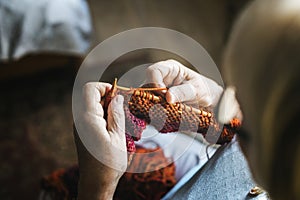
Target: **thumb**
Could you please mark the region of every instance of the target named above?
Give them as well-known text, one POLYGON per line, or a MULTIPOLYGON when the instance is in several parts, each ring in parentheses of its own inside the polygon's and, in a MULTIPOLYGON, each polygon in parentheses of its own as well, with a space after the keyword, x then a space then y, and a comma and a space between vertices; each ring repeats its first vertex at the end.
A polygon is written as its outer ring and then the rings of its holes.
POLYGON ((123 106, 124 97, 120 95, 116 95, 112 100, 108 108, 108 113, 107 128, 109 133, 113 133, 122 134, 124 135, 125 131, 125 116, 123 106))
POLYGON ((176 86, 170 87, 166 94, 166 98, 169 103, 182 102, 195 101, 197 96, 195 87, 191 84, 190 83, 187 83, 176 86))
POLYGON ((180 85, 174 86, 169 89, 166 95, 166 98, 169 103, 182 102, 184 102, 192 104, 199 104, 199 106, 206 107, 211 106, 215 106, 217 103, 223 90, 222 87, 217 84, 213 81, 209 79, 205 78, 204 79, 200 77, 196 80, 198 81, 193 80, 187 81, 184 83, 180 85))

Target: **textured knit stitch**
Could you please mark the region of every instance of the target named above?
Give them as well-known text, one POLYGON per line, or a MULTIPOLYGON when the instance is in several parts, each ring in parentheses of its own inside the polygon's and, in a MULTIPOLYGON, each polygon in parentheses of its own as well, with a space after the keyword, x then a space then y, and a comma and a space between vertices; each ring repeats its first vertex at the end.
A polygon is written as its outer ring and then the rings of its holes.
POLYGON ((248 195, 249 191, 257 184, 253 180, 246 160, 240 149, 238 142, 234 141, 224 146, 219 149, 211 159, 207 162, 205 166, 201 169, 180 189, 169 199, 176 200, 183 200, 181 199, 190 200, 233 200, 256 199, 268 199, 268 195, 264 193, 258 196, 252 197, 248 195))

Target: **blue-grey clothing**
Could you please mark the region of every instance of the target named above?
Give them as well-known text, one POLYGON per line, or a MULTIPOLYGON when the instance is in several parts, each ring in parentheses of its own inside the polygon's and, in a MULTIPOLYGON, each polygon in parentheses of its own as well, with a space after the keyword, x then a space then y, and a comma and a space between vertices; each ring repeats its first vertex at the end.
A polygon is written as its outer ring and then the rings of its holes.
POLYGON ((195 168, 178 182, 179 183, 162 199, 165 200, 170 199, 175 200, 179 199, 196 200, 202 199, 207 200, 214 200, 231 199, 235 200, 250 199, 269 199, 266 193, 261 194, 257 196, 249 196, 249 191, 256 185, 252 178, 247 162, 241 150, 237 141, 233 141, 232 143, 220 147, 210 160, 200 169, 195 168))

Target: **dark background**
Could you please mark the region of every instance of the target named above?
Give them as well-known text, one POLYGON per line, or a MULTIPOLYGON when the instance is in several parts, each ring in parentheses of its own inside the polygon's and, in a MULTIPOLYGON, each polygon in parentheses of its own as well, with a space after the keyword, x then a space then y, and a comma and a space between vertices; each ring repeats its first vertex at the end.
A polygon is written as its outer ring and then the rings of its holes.
MULTIPOLYGON (((73 141, 71 100, 73 84, 76 72, 84 57, 42 53, 44 54, 27 55, 18 61, 0 62, 0 156, 0 199, 8 200, 13 199, 38 199, 41 178, 56 169, 70 166, 77 162, 75 145, 73 141)), ((248 1, 220 0, 205 1, 203 0, 179 1, 169 0, 161 1, 154 0, 136 1, 121 0, 101 1, 91 0, 89 2, 91 8, 94 24, 94 45, 119 32, 138 27, 147 26, 165 27, 179 31, 193 38, 205 47, 218 66, 221 66, 222 53, 227 40, 233 21, 248 1)), ((118 66, 131 66, 144 63, 157 61, 171 56, 163 53, 140 52, 123 58, 115 62, 111 74, 107 74, 103 79, 109 81, 119 72, 118 66)))

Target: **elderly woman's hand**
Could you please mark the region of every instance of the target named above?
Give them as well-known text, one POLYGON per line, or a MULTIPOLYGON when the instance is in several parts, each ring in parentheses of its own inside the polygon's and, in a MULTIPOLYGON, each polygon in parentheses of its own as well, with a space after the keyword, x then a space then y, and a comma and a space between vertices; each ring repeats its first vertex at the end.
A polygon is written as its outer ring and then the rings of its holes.
POLYGON ((111 85, 106 83, 89 83, 84 86, 83 93, 83 100, 84 108, 82 113, 76 124, 75 135, 80 172, 78 199, 112 199, 116 187, 120 178, 126 169, 127 165, 127 156, 125 134, 125 120, 123 106, 123 97, 118 95, 113 98, 108 108, 108 116, 107 122, 103 117, 105 113, 101 104, 101 99, 111 87, 111 85))
MULTIPOLYGON (((147 70, 147 78, 146 83, 156 85, 162 87, 170 87, 166 94, 167 101, 171 103, 178 102, 184 102, 198 105, 199 106, 206 107, 210 106, 214 107, 218 102, 223 91, 223 88, 214 81, 186 67, 177 61, 173 60, 164 61, 158 62, 150 66, 147 70)), ((234 88, 228 88, 225 92, 221 101, 219 108, 218 116, 218 120, 222 123, 229 123, 231 119, 236 118, 242 120, 242 114, 238 103, 236 99, 235 94, 234 88)))
POLYGON ((170 87, 166 94, 167 101, 171 103, 180 102, 192 103, 193 104, 195 103, 205 107, 212 106, 216 105, 222 93, 223 88, 214 81, 201 75, 190 69, 186 67, 180 63, 174 60, 168 60, 164 61, 158 62, 150 66, 147 70, 147 79, 146 83, 153 83, 158 85, 162 87, 170 87))

